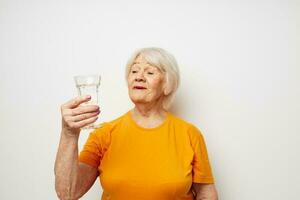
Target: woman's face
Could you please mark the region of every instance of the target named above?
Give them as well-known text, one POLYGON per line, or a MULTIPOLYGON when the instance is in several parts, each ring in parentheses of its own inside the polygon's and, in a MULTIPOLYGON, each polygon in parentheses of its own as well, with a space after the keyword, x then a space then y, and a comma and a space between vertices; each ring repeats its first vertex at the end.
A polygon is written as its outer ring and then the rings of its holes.
POLYGON ((142 57, 141 55, 136 58, 134 63, 132 66, 127 79, 128 83, 128 87, 129 95, 133 103, 148 103, 158 101, 159 99, 163 94, 164 74, 156 67, 151 65, 145 60, 143 56, 142 57))

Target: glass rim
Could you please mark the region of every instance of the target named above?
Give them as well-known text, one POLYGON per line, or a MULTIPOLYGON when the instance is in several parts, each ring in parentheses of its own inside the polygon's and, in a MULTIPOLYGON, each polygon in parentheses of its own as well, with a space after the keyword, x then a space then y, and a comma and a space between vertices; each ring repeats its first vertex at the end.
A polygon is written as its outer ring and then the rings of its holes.
POLYGON ((74 75, 73 77, 74 79, 77 78, 92 77, 97 77, 101 78, 101 75, 99 74, 89 74, 85 75, 74 75))
POLYGON ((85 84, 86 85, 92 85, 97 84, 95 85, 100 85, 101 80, 101 76, 100 74, 98 75, 81 75, 73 76, 73 78, 75 82, 76 86, 85 84))

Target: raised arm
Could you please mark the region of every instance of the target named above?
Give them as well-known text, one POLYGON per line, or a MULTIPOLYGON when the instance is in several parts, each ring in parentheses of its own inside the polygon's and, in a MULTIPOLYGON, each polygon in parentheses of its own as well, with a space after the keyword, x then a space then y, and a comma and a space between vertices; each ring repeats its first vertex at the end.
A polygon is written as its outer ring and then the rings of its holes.
POLYGON ((78 141, 80 133, 80 128, 88 124, 95 122, 100 111, 98 106, 92 105, 82 106, 78 106, 82 103, 91 100, 86 96, 78 97, 66 103, 61 106, 62 122, 62 128, 59 146, 57 152, 54 170, 55 174, 55 186, 56 192, 60 200, 72 200, 78 199, 82 196, 88 191, 95 181, 98 175, 98 170, 95 168, 90 166, 83 163, 78 162, 78 141))

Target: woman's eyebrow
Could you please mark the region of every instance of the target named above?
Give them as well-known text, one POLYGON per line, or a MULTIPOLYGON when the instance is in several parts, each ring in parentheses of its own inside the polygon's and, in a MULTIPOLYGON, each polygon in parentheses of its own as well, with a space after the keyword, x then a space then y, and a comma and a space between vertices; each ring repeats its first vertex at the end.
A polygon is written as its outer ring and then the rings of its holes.
MULTIPOLYGON (((146 63, 146 65, 145 69, 149 69, 160 70, 160 69, 148 63, 146 63)), ((139 64, 142 64, 138 62, 134 62, 132 66, 133 67, 140 68, 139 64)))

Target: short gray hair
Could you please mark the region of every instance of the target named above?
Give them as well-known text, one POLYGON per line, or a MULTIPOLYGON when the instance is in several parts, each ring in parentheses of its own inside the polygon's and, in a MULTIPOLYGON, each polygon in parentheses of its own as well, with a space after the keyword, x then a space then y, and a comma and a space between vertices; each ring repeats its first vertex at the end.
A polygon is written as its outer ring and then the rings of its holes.
POLYGON ((173 55, 161 48, 153 47, 150 47, 146 48, 142 48, 135 51, 129 59, 126 66, 126 81, 132 66, 136 58, 140 55, 142 55, 149 64, 158 68, 163 72, 165 72, 166 88, 164 92, 163 103, 163 107, 166 111, 167 110, 169 109, 172 103, 175 96, 175 93, 179 86, 180 78, 179 70, 177 62, 173 55))

